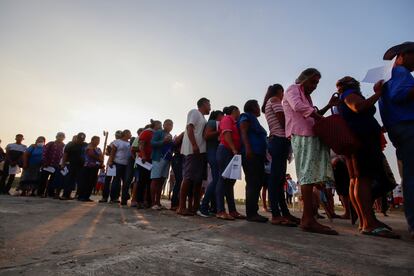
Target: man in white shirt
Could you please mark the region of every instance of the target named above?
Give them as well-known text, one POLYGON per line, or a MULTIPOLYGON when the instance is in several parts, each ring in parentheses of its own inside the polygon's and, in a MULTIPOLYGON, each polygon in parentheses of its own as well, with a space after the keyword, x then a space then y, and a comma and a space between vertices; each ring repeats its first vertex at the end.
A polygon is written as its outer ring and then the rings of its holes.
POLYGON ((210 101, 205 98, 201 98, 197 103, 198 109, 193 109, 188 113, 187 118, 186 130, 184 136, 181 148, 181 152, 184 156, 183 181, 181 187, 180 194, 179 207, 177 211, 178 214, 186 216, 195 214, 199 207, 200 203, 202 181, 206 178, 207 167, 206 158, 206 142, 203 135, 204 129, 207 122, 204 116, 209 114, 211 109, 210 101), (189 197, 188 210, 186 206, 187 197, 189 197), (190 189, 192 190, 192 195, 189 195, 190 189))
POLYGON ((119 199, 121 186, 121 182, 122 180, 122 185, 126 185, 126 170, 131 153, 130 152, 130 145, 129 140, 131 137, 131 132, 128 130, 124 130, 120 139, 115 140, 112 144, 111 153, 108 162, 108 166, 112 168, 114 165, 116 168, 116 175, 112 182, 110 194, 110 203, 120 203, 119 199))
POLYGON ((14 181, 16 172, 9 169, 11 168, 16 168, 16 166, 22 167, 23 163, 23 153, 26 151, 27 147, 21 143, 24 139, 22 134, 17 134, 15 138, 16 143, 8 144, 6 147, 6 159, 4 165, 3 174, 0 180, 0 194, 8 194, 14 181), (7 184, 6 182, 7 179, 7 184))

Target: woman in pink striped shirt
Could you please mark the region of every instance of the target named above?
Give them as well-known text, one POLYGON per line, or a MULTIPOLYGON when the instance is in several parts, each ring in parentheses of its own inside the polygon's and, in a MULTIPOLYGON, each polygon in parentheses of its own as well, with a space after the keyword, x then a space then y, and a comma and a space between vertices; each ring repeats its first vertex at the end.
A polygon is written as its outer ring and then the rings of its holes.
POLYGON ((287 166, 287 162, 290 146, 290 141, 286 138, 285 131, 285 117, 282 102, 284 91, 283 87, 279 84, 275 84, 270 86, 269 86, 261 109, 265 115, 270 131, 270 136, 268 142, 268 151, 272 157, 270 175, 268 179, 268 186, 270 206, 271 206, 272 218, 271 222, 273 225, 292 226, 296 226, 301 220, 291 215, 286 203, 283 186, 284 186, 287 166))
POLYGON ((295 158, 295 164, 297 176, 301 186, 301 191, 304 203, 304 209, 300 227, 305 231, 324 234, 337 235, 338 233, 329 227, 318 223, 313 215, 313 201, 312 197, 313 193, 313 186, 322 185, 326 182, 333 180, 333 172, 330 161, 329 148, 321 142, 319 138, 313 133, 313 127, 316 121, 322 118, 322 116, 334 103, 333 98, 328 105, 319 111, 315 110, 310 94, 317 88, 321 75, 319 71, 313 68, 308 68, 302 72, 294 84, 289 87, 284 95, 283 108, 285 113, 286 123, 286 137, 290 137, 295 158))

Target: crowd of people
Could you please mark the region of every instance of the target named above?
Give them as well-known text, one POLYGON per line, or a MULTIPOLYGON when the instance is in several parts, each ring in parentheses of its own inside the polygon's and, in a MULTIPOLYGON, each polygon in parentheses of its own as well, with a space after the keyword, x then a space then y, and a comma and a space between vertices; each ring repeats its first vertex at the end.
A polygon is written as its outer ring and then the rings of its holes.
MULTIPOLYGON (((0 192, 8 195, 16 174, 23 168, 18 189, 21 195, 35 195, 65 200, 91 201, 91 194, 98 181, 103 186, 101 203, 110 202, 133 208, 161 210, 166 209, 161 203, 162 190, 171 170, 174 177, 170 209, 183 216, 215 217, 225 220, 245 219, 251 222, 267 222, 269 218, 258 213, 261 187, 267 187, 269 208, 264 206, 271 214, 271 224, 292 227, 299 226, 303 231, 332 235, 339 234, 334 229, 320 223, 318 209, 321 202, 329 217, 359 220, 359 231, 363 234, 389 238, 399 238, 392 228, 379 220, 373 210, 375 200, 385 197, 396 186, 383 152, 385 130, 396 149, 402 172, 404 207, 410 234, 414 238, 414 112, 414 79, 411 73, 414 69, 414 41, 391 47, 384 56, 388 61, 396 57, 391 80, 376 82, 373 96, 363 97, 358 80, 349 76, 339 79, 336 84, 339 97, 333 95, 325 107, 318 109, 312 104, 312 94, 316 89, 322 76, 316 68, 305 69, 286 90, 279 83, 269 86, 261 107, 257 100, 248 100, 241 110, 235 105, 212 111, 210 101, 206 98, 199 99, 196 108, 188 112, 185 130, 179 135, 172 137, 173 121, 168 119, 164 121, 153 120, 146 126, 139 129, 135 138, 129 130, 117 131, 113 142, 100 150, 100 137, 94 136, 86 143, 86 135, 81 132, 65 145, 65 133, 58 132, 55 140, 47 143, 45 137, 41 136, 29 147, 23 146, 23 135, 17 134, 15 143, 7 145, 6 152, 0 151, 3 167, 0 183, 0 192), (334 112, 340 114, 359 141, 360 147, 345 155, 336 154, 315 134, 314 127, 332 107, 334 112), (224 177, 223 172, 236 156, 240 156, 246 184, 245 195, 245 215, 238 212, 234 196, 235 179, 224 177), (287 206, 297 189, 303 201, 303 218, 294 217, 287 206), (333 206, 333 187, 337 191, 346 212, 343 216, 336 215, 333 206), (287 164, 293 155, 299 186, 293 185, 291 177, 286 175, 287 164), (264 113, 269 129, 269 134, 257 119, 264 113), (378 100, 383 127, 374 117, 378 100), (209 174, 210 181, 203 190, 202 183, 206 181, 209 174)), ((266 192, 261 199, 266 203, 266 192)))

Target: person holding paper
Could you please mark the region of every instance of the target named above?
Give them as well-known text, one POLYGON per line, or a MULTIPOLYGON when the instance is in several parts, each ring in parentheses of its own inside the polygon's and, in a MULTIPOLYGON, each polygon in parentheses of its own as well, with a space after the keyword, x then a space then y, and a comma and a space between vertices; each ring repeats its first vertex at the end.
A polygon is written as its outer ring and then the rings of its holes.
POLYGON ((97 182, 99 168, 103 168, 103 164, 104 158, 101 150, 98 146, 100 142, 100 137, 96 136, 93 136, 90 142, 85 150, 85 163, 82 172, 82 178, 78 186, 78 201, 89 202, 94 201, 90 199, 92 191, 95 186, 97 182))
POLYGON ((375 104, 380 97, 382 92, 382 81, 378 82, 374 87, 375 94, 367 99, 362 95, 359 82, 351 77, 347 76, 337 81, 336 85, 340 96, 341 102, 338 107, 339 112, 358 139, 362 146, 351 155, 346 157, 350 180, 350 200, 358 215, 360 225, 359 230, 363 234, 389 238, 398 238, 399 236, 390 231, 384 224, 378 221, 372 209, 375 199, 382 196, 386 191, 377 192, 372 188, 375 180, 378 186, 387 187, 389 181, 384 169, 384 160, 381 143, 381 127, 374 116, 376 112, 375 104))
POLYGON ((272 213, 272 218, 271 222, 273 225, 290 226, 296 226, 301 220, 291 215, 289 211, 283 190, 283 186, 285 182, 285 178, 287 167, 287 163, 290 147, 291 147, 290 140, 286 138, 285 131, 285 118, 282 103, 284 92, 283 86, 279 84, 275 84, 268 87, 261 110, 265 115, 270 131, 270 136, 268 140, 268 151, 271 156, 271 163, 270 174, 267 185, 268 186, 270 206, 272 213))
POLYGON ((56 192, 55 190, 62 185, 62 178, 60 172, 60 162, 62 158, 65 145, 63 142, 65 138, 65 134, 62 132, 58 132, 56 136, 56 140, 50 142, 46 144, 43 151, 42 162, 42 169, 39 183, 38 196, 44 197, 42 196, 54 197, 56 192), (50 168, 47 171, 46 168, 50 168))
POLYGON ((62 168, 67 167, 68 171, 67 175, 64 176, 64 189, 62 197, 59 199, 64 200, 71 200, 75 199, 70 195, 75 188, 80 183, 81 179, 81 174, 85 159, 85 150, 87 146, 85 142, 86 135, 82 131, 76 135, 75 139, 67 144, 64 150, 63 160, 62 164, 62 168))
MULTIPOLYGON (((151 171, 146 168, 142 166, 138 166, 138 171, 139 178, 133 193, 133 197, 131 201, 131 205, 133 208, 135 204, 138 209, 151 207, 151 171)), ((152 148, 151 141, 155 132, 161 129, 162 125, 160 121, 151 119, 151 123, 141 134, 138 141, 139 147, 139 151, 138 158, 140 158, 143 163, 148 163, 152 164, 152 160, 151 158, 152 152, 152 148)))
POLYGON ((23 172, 20 179, 19 188, 21 192, 21 196, 29 195, 29 191, 33 196, 37 189, 40 176, 40 171, 45 140, 45 137, 41 136, 36 139, 35 144, 32 144, 25 152, 23 156, 23 172))
POLYGON ((151 178, 151 197, 152 209, 159 210, 163 209, 163 206, 161 204, 161 199, 162 187, 165 181, 168 176, 172 155, 173 145, 172 137, 170 133, 173 128, 173 120, 168 119, 163 122, 163 129, 155 132, 152 139, 151 138, 152 153, 151 157, 152 161, 151 178))
POLYGON ((111 153, 108 162, 108 166, 112 168, 114 165, 116 169, 116 175, 113 179, 110 192, 110 203, 120 203, 119 199, 121 188, 121 182, 122 180, 122 185, 126 185, 126 170, 130 156, 130 146, 129 139, 131 138, 131 134, 130 130, 124 130, 120 139, 115 140, 112 144, 111 149, 111 153))
POLYGON ((246 217, 237 212, 234 196, 234 186, 237 180, 225 178, 221 176, 234 156, 239 154, 241 148, 240 135, 237 126, 237 121, 240 116, 240 110, 235 106, 224 107, 224 113, 226 114, 219 124, 220 139, 220 143, 217 149, 217 164, 219 172, 219 178, 216 187, 216 203, 217 211, 216 218, 226 220, 243 219, 246 217), (226 212, 224 199, 226 198, 229 213, 226 212))
POLYGON ((207 167, 206 152, 206 142, 203 135, 204 129, 207 122, 204 116, 209 114, 211 109, 210 101, 205 98, 200 98, 197 103, 198 108, 190 111, 187 116, 187 121, 186 128, 181 149, 181 153, 185 156, 183 172, 183 181, 181 186, 179 207, 177 211, 178 214, 186 216, 195 214, 199 207, 200 203, 202 181, 206 178, 207 167), (186 206, 188 196, 190 198, 188 208, 186 206), (192 187, 192 200, 189 193, 192 187))
POLYGON ((286 121, 285 125, 286 137, 290 138, 295 158, 296 173, 301 187, 301 192, 304 204, 303 213, 300 226, 303 231, 318 233, 322 234, 337 235, 338 233, 334 230, 317 222, 314 216, 313 209, 314 204, 313 193, 313 187, 317 185, 322 185, 328 181, 333 181, 333 172, 330 160, 329 148, 323 144, 319 138, 314 134, 313 129, 316 120, 321 119, 323 114, 331 107, 330 103, 318 112, 314 107, 311 97, 312 92, 317 88, 321 75, 317 69, 309 68, 302 72, 296 80, 294 84, 289 87, 284 94, 283 107, 286 121))
POLYGON ((240 116, 239 125, 242 142, 242 161, 246 182, 246 212, 247 220, 253 222, 259 222, 264 223, 268 221, 268 217, 261 216, 258 212, 259 208, 258 203, 261 188, 265 180, 265 174, 264 170, 267 146, 267 132, 260 124, 257 118, 261 115, 260 106, 256 100, 248 100, 244 106, 244 113, 240 116))
POLYGON ((22 142, 24 139, 22 134, 17 134, 15 138, 16 143, 8 144, 6 147, 6 157, 4 165, 3 173, 0 180, 0 194, 9 194, 12 185, 15 178, 15 172, 9 174, 10 167, 16 168, 16 166, 21 167, 23 166, 23 155, 27 148, 27 146, 23 145, 22 142))
POLYGON ((211 174, 211 181, 208 185, 200 206, 200 210, 196 212, 199 216, 206 217, 210 217, 210 209, 213 213, 217 213, 216 202, 216 186, 220 176, 218 167, 216 153, 217 155, 217 149, 219 145, 219 137, 220 133, 219 128, 219 124, 223 117, 223 112, 219 110, 214 110, 216 111, 211 112, 210 116, 204 131, 204 138, 206 139, 207 157, 207 161, 210 166, 211 174))
POLYGON ((382 94, 379 103, 381 117, 390 139, 395 147, 398 160, 402 160, 402 176, 404 203, 404 209, 409 228, 409 232, 414 240, 414 143, 414 78, 412 74, 414 70, 414 42, 406 42, 389 49, 384 55, 384 60, 392 60, 396 55, 396 60, 394 66, 391 79, 384 84, 382 94))
POLYGON ((129 142, 130 144, 130 155, 127 166, 126 171, 126 179, 125 184, 122 185, 121 196, 121 206, 126 206, 128 201, 131 197, 130 191, 133 187, 133 183, 135 178, 135 182, 138 177, 138 170, 136 167, 136 162, 135 164, 137 154, 136 154, 138 149, 138 145, 135 141, 143 131, 144 129, 140 127, 137 131, 137 137, 131 137, 129 142))
MULTIPOLYGON (((107 203, 110 195, 110 192, 112 181, 114 177, 115 176, 109 176, 106 171, 106 173, 103 190, 102 193, 102 198, 97 202, 102 203, 107 203)), ((109 157, 111 155, 112 145, 114 142, 122 137, 122 130, 117 130, 114 135, 115 136, 115 140, 113 141, 108 145, 107 146, 105 151, 105 155, 109 157)))

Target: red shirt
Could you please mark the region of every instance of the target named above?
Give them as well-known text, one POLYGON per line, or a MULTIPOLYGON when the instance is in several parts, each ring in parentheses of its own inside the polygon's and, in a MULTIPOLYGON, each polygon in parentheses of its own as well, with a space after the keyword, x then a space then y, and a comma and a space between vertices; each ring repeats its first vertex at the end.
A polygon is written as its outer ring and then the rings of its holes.
POLYGON ((232 116, 226 115, 220 122, 219 126, 220 136, 220 144, 224 145, 227 149, 231 150, 231 148, 225 140, 224 137, 224 133, 228 131, 231 132, 231 136, 235 147, 237 151, 240 151, 241 147, 240 135, 239 132, 236 121, 232 116))
MULTIPOLYGON (((145 143, 143 148, 146 156, 147 160, 150 160, 151 159, 152 149, 151 142, 153 135, 153 130, 147 129, 142 132, 139 137, 139 142, 141 142, 145 143)), ((139 152, 139 157, 143 158, 142 153, 142 152, 139 152)))

